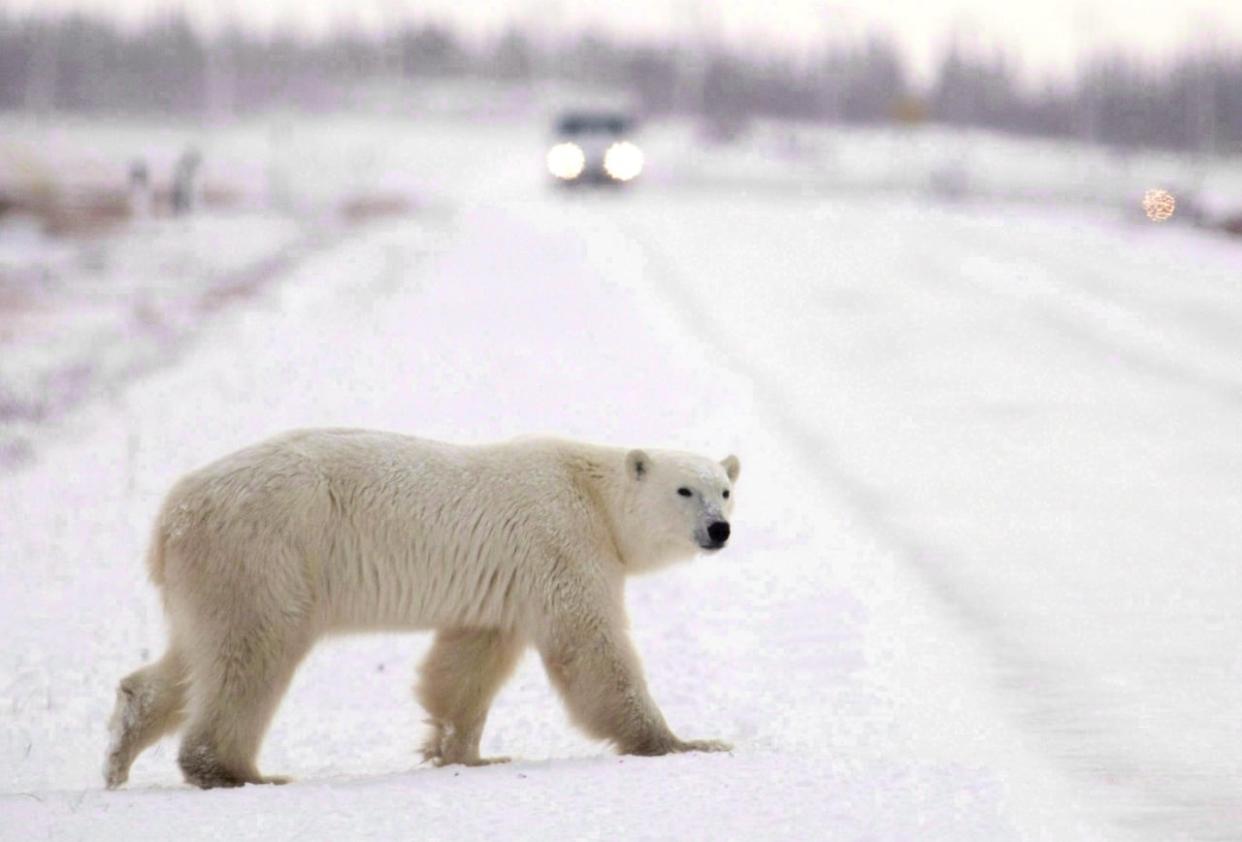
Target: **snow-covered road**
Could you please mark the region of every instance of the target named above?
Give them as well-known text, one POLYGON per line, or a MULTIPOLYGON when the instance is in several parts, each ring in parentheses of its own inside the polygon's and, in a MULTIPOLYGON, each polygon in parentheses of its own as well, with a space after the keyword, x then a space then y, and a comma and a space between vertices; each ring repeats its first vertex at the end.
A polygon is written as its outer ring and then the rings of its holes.
POLYGON ((654 184, 624 196, 556 196, 508 157, 478 155, 475 136, 434 135, 439 197, 454 212, 374 226, 308 257, 257 298, 216 319, 179 361, 48 433, 34 462, 0 479, 0 636, 0 838, 416 838, 1160 839, 1236 837, 1239 811, 1239 576, 1242 349, 1239 251, 1202 236, 1003 208, 947 209, 912 201, 697 194, 654 184), (179 473, 285 427, 363 425, 471 442, 533 432, 742 455, 735 543, 725 554, 633 583, 631 617, 656 698, 679 734, 733 741, 732 755, 616 759, 572 731, 532 657, 500 696, 484 739, 485 753, 515 755, 515 764, 478 770, 415 768, 421 717, 408 689, 424 636, 343 638, 317 649, 300 672, 266 742, 261 768, 299 778, 288 787, 204 793, 181 788, 170 741, 141 757, 126 791, 99 790, 105 723, 117 679, 162 647, 159 605, 142 575, 141 550, 158 498, 179 473))
POLYGON ((727 340, 733 369, 748 374, 789 411, 787 432, 847 500, 856 516, 934 594, 935 602, 984 653, 996 700, 1008 718, 1125 832, 1150 838, 1242 838, 1242 653, 1242 570, 1237 566, 1242 527, 1242 250, 1229 241, 1055 209, 1045 214, 1004 206, 946 209, 915 201, 756 200, 727 206, 709 197, 687 199, 659 214, 628 206, 619 218, 679 296, 686 324, 727 340))

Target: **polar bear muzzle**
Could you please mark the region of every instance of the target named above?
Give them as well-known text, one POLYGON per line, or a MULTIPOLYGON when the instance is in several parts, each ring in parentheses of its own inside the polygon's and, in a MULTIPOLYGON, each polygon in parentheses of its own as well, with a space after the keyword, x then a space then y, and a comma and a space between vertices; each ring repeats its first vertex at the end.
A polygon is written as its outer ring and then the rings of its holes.
POLYGON ((713 522, 708 525, 707 530, 706 541, 700 540, 700 545, 702 549, 711 551, 718 550, 724 547, 730 535, 730 525, 727 521, 719 520, 713 522))

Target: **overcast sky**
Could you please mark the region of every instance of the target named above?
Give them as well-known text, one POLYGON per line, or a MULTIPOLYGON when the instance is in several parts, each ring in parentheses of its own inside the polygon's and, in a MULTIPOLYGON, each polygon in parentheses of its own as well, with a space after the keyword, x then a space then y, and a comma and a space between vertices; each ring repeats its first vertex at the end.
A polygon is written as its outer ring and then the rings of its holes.
POLYGON ((870 30, 887 30, 905 48, 917 72, 923 76, 952 37, 972 44, 1002 46, 1035 75, 1065 75, 1083 53, 1117 47, 1163 59, 1185 48, 1242 45, 1242 0, 882 0, 843 2, 820 0, 633 0, 614 2, 572 0, 187 0, 0 0, 0 7, 21 12, 83 9, 132 21, 166 10, 182 9, 208 28, 231 18, 261 29, 292 27, 317 34, 346 24, 375 30, 394 20, 434 18, 459 22, 467 32, 492 34, 512 21, 556 32, 589 26, 639 36, 708 36, 751 47, 768 43, 808 49, 828 38, 855 38, 870 30))

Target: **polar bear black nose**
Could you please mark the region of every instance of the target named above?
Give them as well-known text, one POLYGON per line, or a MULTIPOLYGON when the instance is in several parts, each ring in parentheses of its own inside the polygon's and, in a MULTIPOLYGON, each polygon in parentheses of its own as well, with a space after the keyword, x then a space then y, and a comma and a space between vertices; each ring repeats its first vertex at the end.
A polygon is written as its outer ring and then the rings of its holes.
POLYGON ((717 521, 710 524, 707 529, 710 539, 717 544, 722 544, 727 541, 730 535, 730 526, 728 522, 722 521, 717 521))

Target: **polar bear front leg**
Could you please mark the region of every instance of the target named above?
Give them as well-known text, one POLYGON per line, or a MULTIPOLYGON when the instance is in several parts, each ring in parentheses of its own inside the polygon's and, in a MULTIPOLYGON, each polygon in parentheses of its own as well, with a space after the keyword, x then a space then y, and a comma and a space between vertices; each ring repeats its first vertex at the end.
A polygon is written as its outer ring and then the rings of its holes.
POLYGON ((727 751, 731 746, 718 740, 682 741, 673 734, 648 692, 638 656, 622 624, 593 617, 557 622, 538 645, 550 679, 563 698, 573 721, 594 737, 612 741, 620 753, 651 756, 690 751, 727 751))
POLYGON ((509 758, 480 758, 479 745, 490 705, 505 680, 512 674, 526 643, 514 633, 505 633, 495 629, 462 628, 439 631, 421 670, 417 695, 430 716, 431 732, 422 749, 424 758, 438 766, 457 764, 474 766, 507 761, 509 758))

